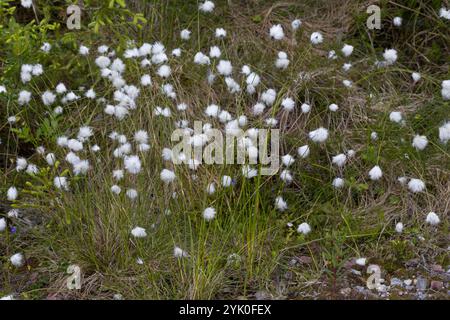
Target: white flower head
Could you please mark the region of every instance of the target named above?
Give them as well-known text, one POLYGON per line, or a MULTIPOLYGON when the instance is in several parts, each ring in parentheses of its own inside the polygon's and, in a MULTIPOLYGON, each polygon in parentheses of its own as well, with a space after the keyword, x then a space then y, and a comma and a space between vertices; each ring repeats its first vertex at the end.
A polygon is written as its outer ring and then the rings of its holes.
POLYGON ((137 226, 131 230, 131 234, 136 238, 143 238, 147 236, 146 230, 144 228, 137 226))
POLYGON ((203 217, 206 221, 210 221, 214 219, 216 215, 216 210, 210 206, 203 211, 203 217))
POLYGON ((275 207, 280 211, 285 211, 288 207, 287 203, 281 196, 277 196, 275 200, 275 207))
POLYGON ((308 145, 304 145, 300 147, 299 147, 297 151, 298 155, 302 158, 306 158, 308 157, 310 153, 310 149, 308 145))
POLYGON ((346 44, 344 44, 343 48, 341 50, 344 56, 347 57, 348 57, 353 53, 354 47, 350 45, 346 44))
POLYGON ((276 40, 280 40, 284 38, 285 34, 284 36, 283 26, 282 28, 281 24, 276 24, 271 27, 269 31, 270 37, 276 40))
POLYGON ((319 128, 310 132, 309 133, 309 137, 313 142, 317 143, 321 143, 325 142, 328 138, 329 135, 328 130, 322 127, 319 128))
POLYGON ((381 168, 377 165, 376 164, 369 172, 369 178, 374 181, 379 180, 382 176, 383 174, 381 168))
POLYGON ((13 186, 11 187, 7 190, 7 198, 9 201, 13 201, 17 199, 18 195, 18 191, 16 187, 13 186))
POLYGON ((163 169, 161 172, 160 177, 163 182, 167 184, 174 181, 176 177, 175 173, 172 171, 167 169, 163 169))
POLYGON ((412 146, 417 150, 423 150, 427 147, 428 143, 428 140, 426 136, 416 135, 413 139, 413 141, 412 146))
POLYGON ((214 10, 215 6, 214 2, 210 1, 205 1, 199 5, 199 10, 206 13, 212 12, 214 10))
POLYGON ((402 222, 398 222, 395 227, 395 229, 397 233, 401 233, 403 232, 404 226, 402 222))
POLYGON ((388 65, 391 65, 395 63, 398 57, 397 51, 394 49, 386 49, 384 53, 383 52, 383 56, 385 60, 388 65))
POLYGON ((18 268, 22 267, 24 265, 25 261, 25 259, 22 253, 16 253, 10 257, 10 261, 12 264, 14 266, 18 268))
POLYGON ((309 224, 305 222, 298 225, 297 230, 297 232, 302 234, 306 235, 311 232, 311 228, 309 224))
POLYGON ((414 178, 408 182, 408 188, 411 192, 416 193, 422 192, 425 188, 425 184, 422 180, 414 178))
POLYGON ((311 35, 310 39, 311 43, 315 45, 319 44, 323 42, 323 35, 319 32, 313 32, 311 35))
POLYGON ((440 223, 440 219, 438 215, 434 212, 429 212, 426 218, 426 222, 429 224, 433 226, 438 225, 440 223))

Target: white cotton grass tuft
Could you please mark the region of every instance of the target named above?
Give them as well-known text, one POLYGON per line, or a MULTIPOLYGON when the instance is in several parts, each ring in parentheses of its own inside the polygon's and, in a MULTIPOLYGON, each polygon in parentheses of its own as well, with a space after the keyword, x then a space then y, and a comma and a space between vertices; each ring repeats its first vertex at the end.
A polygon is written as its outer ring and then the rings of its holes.
POLYGON ((408 183, 408 188, 411 192, 416 193, 422 192, 425 188, 425 184, 422 180, 414 178, 412 178, 408 183))
POLYGON ((316 143, 321 143, 325 142, 328 138, 329 135, 328 130, 322 127, 319 128, 310 132, 309 133, 308 135, 311 140, 316 143))
POLYGON ((305 222, 304 222, 299 225, 298 224, 297 231, 297 232, 301 234, 306 235, 311 232, 311 228, 309 224, 305 222))
POLYGON ((308 103, 303 103, 300 108, 302 112, 303 113, 305 114, 310 112, 311 108, 311 105, 307 104, 308 103))
POLYGON ((383 174, 381 168, 377 165, 376 164, 369 172, 369 178, 374 181, 375 181, 379 180, 382 176, 383 174))
POLYGON ((214 2, 210 1, 205 1, 199 5, 199 10, 206 13, 212 12, 214 10, 215 6, 214 2))
POLYGON ((440 127, 439 128, 439 138, 442 143, 446 144, 450 139, 450 122, 446 122, 445 124, 440 127))
POLYGON ((393 25, 396 27, 400 27, 402 24, 403 19, 402 18, 397 16, 398 17, 394 17, 393 20, 393 25))
POLYGON ((310 149, 308 145, 304 145, 300 147, 297 150, 297 154, 302 158, 306 158, 308 157, 310 153, 310 149))
POLYGON ((45 104, 43 105, 49 106, 53 104, 54 103, 56 99, 56 95, 52 92, 47 90, 47 91, 44 92, 41 97, 42 101, 45 104))
POLYGON ((348 57, 353 53, 354 47, 350 45, 346 44, 344 44, 343 49, 342 47, 341 51, 345 57, 348 57))
POLYGON ((16 200, 18 196, 18 191, 16 187, 12 186, 7 190, 7 200, 12 201, 16 200))
POLYGON ((210 206, 203 211, 203 217, 206 221, 210 221, 214 219, 216 215, 216 210, 210 206))
POLYGON ((291 26, 294 31, 298 30, 301 26, 302 25, 302 21, 300 19, 296 19, 291 22, 291 26))
POLYGON ((426 222, 429 224, 433 226, 438 225, 440 223, 440 219, 438 215, 434 212, 429 212, 426 218, 426 222))
POLYGON ((398 55, 396 50, 394 49, 386 49, 383 54, 383 57, 388 65, 392 65, 393 64, 397 61, 398 55))
POLYGON ((428 140, 426 136, 420 135, 416 135, 413 139, 412 146, 417 150, 423 150, 426 148, 428 144, 428 140))
POLYGON ((282 162, 284 166, 289 167, 295 162, 295 161, 294 157, 289 154, 285 154, 287 155, 282 156, 282 162))
POLYGON ((335 189, 339 189, 343 187, 344 187, 345 183, 345 180, 339 177, 337 177, 333 180, 332 185, 335 189))
POLYGON ((283 28, 281 25, 282 24, 278 24, 274 25, 270 28, 269 33, 270 37, 275 40, 282 40, 284 37, 285 36, 283 28))
POLYGON ((5 231, 7 224, 5 218, 0 218, 0 232, 1 232, 5 231))
POLYGON ((404 226, 402 222, 398 222, 395 227, 395 231, 398 233, 402 233, 404 228, 404 226))
POLYGON ((191 31, 187 29, 185 29, 181 31, 180 34, 181 39, 185 40, 189 40, 191 35, 191 31))
POLYGON ((209 57, 210 56, 212 58, 219 58, 221 56, 221 52, 220 48, 216 46, 214 46, 210 47, 209 57))
POLYGON ((54 186, 58 189, 67 191, 68 189, 69 191, 69 183, 67 177, 60 176, 56 176, 58 177, 55 177, 53 183, 54 181, 54 186))
POLYGON ((231 75, 233 69, 230 61, 226 60, 220 60, 216 68, 217 68, 218 73, 222 75, 227 76, 231 75))
POLYGON ((21 0, 21 6, 25 8, 31 8, 33 4, 32 0, 21 0))
POLYGON ((313 32, 310 37, 310 39, 311 43, 315 45, 319 44, 323 42, 323 35, 319 32, 313 32))
POLYGON ((170 170, 166 169, 163 169, 160 174, 160 177, 163 182, 167 184, 173 182, 176 178, 176 176, 174 172, 170 170))
POLYGON ((9 260, 10 260, 11 264, 16 267, 19 268, 23 266, 25 262, 25 259, 22 253, 17 253, 13 255, 12 255, 9 260))
POLYGON ((355 261, 356 264, 360 266, 364 266, 366 265, 367 259, 365 258, 357 258, 355 261))
POLYGON ((221 183, 223 187, 227 187, 231 186, 232 182, 232 178, 230 176, 226 175, 223 175, 221 179, 221 183))
POLYGON ((138 156, 134 155, 132 156, 126 156, 124 159, 124 166, 127 171, 132 174, 138 174, 141 170, 141 162, 138 156))
POLYGON ((20 157, 16 159, 16 171, 19 172, 26 169, 28 163, 26 159, 22 157, 20 157))
POLYGON ((450 20, 450 9, 445 9, 447 8, 443 7, 439 10, 439 17, 443 18, 447 20, 450 20))
POLYGON ((403 119, 402 114, 402 113, 398 111, 394 111, 390 113, 389 117, 390 121, 397 123, 401 123, 403 119))
POLYGON ((278 56, 275 62, 275 66, 279 69, 286 69, 288 66, 290 62, 286 53, 287 52, 281 51, 278 54, 278 56))
POLYGON ((19 92, 18 101, 19 106, 22 106, 29 103, 31 99, 32 95, 31 92, 24 90, 23 90, 19 92))
POLYGON ((116 195, 120 194, 122 189, 121 188, 121 187, 117 185, 112 185, 110 189, 112 193, 116 194, 116 195))
POLYGON ((442 80, 441 87, 442 85, 441 93, 444 100, 450 100, 450 80, 444 80, 443 82, 442 80))
POLYGON ((145 87, 146 86, 151 86, 152 84, 152 80, 150 75, 149 74, 145 74, 141 76, 141 85, 145 87))
POLYGON ((275 200, 275 206, 277 210, 281 211, 285 211, 288 207, 287 203, 281 196, 277 196, 275 200))
POLYGON ((338 111, 339 108, 338 105, 333 103, 334 104, 330 104, 328 108, 331 112, 335 112, 338 111))
POLYGON ((215 31, 215 37, 221 39, 225 38, 227 34, 226 30, 223 28, 216 28, 215 31))
POLYGON ((281 105, 283 108, 285 110, 289 112, 293 110, 294 109, 296 105, 295 101, 292 98, 288 97, 287 97, 282 100, 281 105))
POLYGON ((207 193, 210 195, 214 194, 216 190, 216 187, 214 182, 210 183, 209 183, 206 189, 207 193))
POLYGON ((131 231, 132 236, 136 238, 143 238, 147 236, 146 230, 143 228, 138 226, 134 228, 131 231))
POLYGON ((280 174, 280 178, 284 183, 289 184, 293 181, 293 177, 290 171, 288 170, 283 170, 280 174))
POLYGON ((413 72, 411 75, 412 78, 414 83, 418 83, 416 82, 420 81, 421 78, 421 74, 417 72, 413 72))
POLYGON ((79 54, 83 56, 85 56, 89 54, 89 48, 83 45, 82 44, 79 48, 79 54))
POLYGON ((347 160, 347 156, 344 154, 342 153, 332 157, 332 163, 337 166, 339 167, 343 167, 345 164, 347 160))
POLYGON ((137 198, 138 194, 137 190, 132 188, 131 188, 126 191, 126 195, 129 199, 133 200, 137 198))
POLYGON ((188 253, 179 247, 177 246, 175 246, 173 252, 174 257, 177 258, 182 258, 190 256, 188 254, 188 253))

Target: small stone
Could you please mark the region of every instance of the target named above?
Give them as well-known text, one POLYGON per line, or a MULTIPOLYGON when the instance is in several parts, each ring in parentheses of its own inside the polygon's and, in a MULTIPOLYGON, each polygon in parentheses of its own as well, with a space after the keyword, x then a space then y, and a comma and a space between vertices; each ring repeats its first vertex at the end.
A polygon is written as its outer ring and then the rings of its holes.
POLYGON ((400 286, 400 288, 403 284, 402 280, 398 278, 394 277, 395 278, 391 278, 390 283, 391 286, 400 286))
POLYGON ((430 287, 432 290, 439 291, 443 289, 443 282, 441 281, 431 281, 430 287))
POLYGON ((351 259, 349 260, 344 263, 344 267, 347 269, 349 269, 353 268, 353 265, 354 267, 356 263, 355 259, 351 259))
POLYGON ((265 291, 257 291, 255 294, 255 299, 258 300, 267 300, 271 298, 269 293, 265 291))
POLYGON ((437 273, 443 273, 444 271, 443 267, 441 265, 437 264, 433 264, 431 267, 432 271, 436 272, 437 273))
POLYGON ((410 260, 409 260, 405 263, 406 267, 410 268, 414 268, 418 266, 419 262, 419 259, 412 259, 410 260))
POLYGON ((301 264, 311 264, 312 262, 312 258, 308 256, 302 256, 298 257, 298 262, 301 264))
POLYGON ((422 291, 426 290, 428 286, 428 282, 427 279, 423 278, 422 279, 421 277, 417 279, 417 283, 416 286, 417 290, 422 291))
POLYGON ((411 285, 413 281, 410 279, 406 279, 405 281, 404 279, 404 284, 407 286, 411 286, 411 285))
POLYGON ((343 296, 347 296, 350 295, 351 291, 351 288, 347 288, 349 287, 345 288, 344 288, 340 290, 340 292, 343 296))

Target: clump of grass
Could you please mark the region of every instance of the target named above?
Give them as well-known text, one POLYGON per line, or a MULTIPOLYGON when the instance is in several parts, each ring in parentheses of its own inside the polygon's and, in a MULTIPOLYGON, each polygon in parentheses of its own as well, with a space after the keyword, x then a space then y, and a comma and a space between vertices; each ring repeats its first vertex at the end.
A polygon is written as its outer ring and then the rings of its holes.
MULTIPOLYGON (((448 64, 441 53, 447 50, 448 29, 436 15, 437 6, 413 2, 403 5, 383 3, 383 30, 370 32, 363 28, 362 2, 344 1, 339 8, 327 1, 298 4, 259 2, 254 5, 217 3, 213 14, 199 12, 197 1, 153 2, 149 4, 137 1, 129 9, 143 14, 148 22, 140 24, 121 23, 99 33, 89 31, 47 34, 41 30, 25 50, 22 60, 14 60, 12 53, 18 48, 8 49, 2 80, 8 91, 0 98, 6 107, 1 112, 5 119, 15 114, 17 122, 0 124, 2 136, 2 195, 12 185, 19 187, 19 197, 1 208, 9 229, 1 233, 0 256, 2 294, 14 293, 23 298, 61 297, 82 298, 110 298, 118 292, 126 298, 172 299, 254 298, 263 290, 274 298, 309 298, 314 290, 321 290, 323 297, 335 297, 346 277, 346 264, 353 258, 366 257, 391 273, 414 257, 425 256, 428 262, 449 263, 444 257, 448 239, 449 146, 439 141, 438 129, 447 118, 449 102, 442 99, 439 88, 448 64), (280 155, 292 154, 296 160, 288 169, 293 177, 292 183, 286 183, 277 175, 245 178, 239 165, 203 165, 194 171, 161 158, 164 148, 174 147, 170 139, 177 120, 202 121, 223 129, 223 124, 204 115, 205 106, 216 103, 235 117, 246 114, 249 119, 248 127, 262 128, 267 118, 276 117, 281 136, 280 155), (173 48, 182 48, 182 57, 168 60, 172 73, 168 80, 157 76, 158 65, 141 67, 139 59, 123 59, 126 66, 123 79, 141 89, 126 119, 120 121, 104 112, 106 105, 114 103, 115 87, 101 75, 95 60, 98 46, 106 43, 121 58, 129 49, 160 40, 166 47, 168 56, 173 48), (137 130, 147 131, 150 149, 146 152, 135 151, 141 162, 141 170, 136 176, 125 170, 125 177, 118 182, 112 175, 113 170, 124 169, 123 158, 112 155, 120 143, 111 140, 110 134, 115 131, 136 147, 133 137, 137 130), (194 56, 199 50, 207 54, 211 45, 219 46, 224 60, 232 61, 234 76, 242 91, 233 95, 220 75, 211 86, 206 77, 210 72, 216 73, 218 60, 212 59, 209 66, 193 64, 194 56), (94 132, 77 154, 83 159, 89 159, 89 170, 83 175, 77 175, 66 158, 68 151, 57 144, 58 136, 76 137, 80 126, 89 126, 94 132), (63 114, 55 114, 54 107, 42 104, 41 97, 46 90, 53 90, 60 81, 81 98, 65 104, 63 114), (245 77, 238 72, 246 64, 263 79, 254 96, 245 93, 245 77), (69 264, 79 265, 83 273, 83 285, 81 291, 70 291, 65 285, 69 264), (20 83, 21 66, 26 63, 42 63, 45 73, 26 84, 20 83), (276 100, 259 116, 252 116, 253 106, 268 88, 276 88, 276 100), (426 181, 426 192, 414 194, 396 180, 400 176, 426 181), (396 48, 399 56, 395 64, 380 68, 375 65, 386 48, 396 48), (21 157, 40 168, 38 173, 28 174, 16 171, 16 160, 21 157), (312 143, 308 133, 320 127, 326 127, 330 137, 323 143, 312 143), (269 28, 275 24, 283 24, 286 38, 277 42, 269 38, 269 28), (419 152, 410 144, 415 134, 425 135, 430 142, 425 150, 419 152), (288 68, 281 70, 274 66, 278 51, 285 51, 290 61, 288 68), (17 105, 18 92, 25 88, 32 92, 32 100, 25 106, 17 105), (436 226, 425 225, 425 216, 430 211, 438 212, 442 222, 436 226), (159 177, 163 167, 173 171, 177 179, 172 183, 164 183, 159 177), (377 164, 384 170, 382 180, 369 180, 368 171, 377 164), (68 192, 55 187, 54 179, 58 177, 67 177, 71 183, 68 192), (17 251, 25 254, 24 266, 13 266, 8 259, 17 251), (289 113, 282 108, 282 98, 291 96, 298 105, 289 113), (325 36, 324 44, 312 45, 309 35, 318 30, 325 36), (404 27, 398 30, 391 26, 391 19, 398 14, 404 17, 404 27), (405 124, 392 123, 389 118, 391 111, 401 111, 405 124), (162 92, 162 85, 171 83, 177 96, 173 100, 162 92), (173 118, 167 119, 154 113, 157 106, 170 109, 173 118), (344 43, 353 44, 354 54, 344 58, 340 52, 344 43), (207 206, 215 209, 215 218, 209 222, 201 214, 207 206), (345 167, 332 164, 332 156, 346 154, 345 167), (311 149, 309 157, 301 158, 296 150, 307 143, 311 149), (140 86, 140 78, 150 73, 153 83, 150 87, 140 86), (187 27, 192 33, 189 41, 180 41, 179 32, 187 27), (294 33, 290 27, 291 20, 301 17, 302 27, 294 33), (287 210, 279 210, 274 202, 279 195, 287 202, 287 210), (145 229, 146 237, 134 237, 130 231, 137 226, 145 229), (38 50, 43 41, 51 41, 52 48, 49 54, 38 50), (216 39, 213 32, 219 27, 227 29, 227 37, 216 39), (80 43, 90 47, 89 56, 78 55, 80 43), (340 176, 345 180, 343 188, 333 187, 332 180, 340 176), (303 234, 296 229, 302 223, 307 223, 312 232, 303 234), (18 218, 8 216, 10 208, 18 208, 23 214, 18 218), (233 177, 232 186, 221 185, 224 174, 233 177), (88 88, 96 90, 96 100, 84 97, 88 88), (435 45, 419 28, 433 31, 435 45), (411 72, 422 73, 422 79, 414 85, 411 72), (139 196, 132 201, 126 192, 131 189, 137 190, 139 196), (49 165, 44 157, 53 152, 57 161, 49 165), (406 224, 402 234, 395 231, 397 221, 406 224), (206 192, 209 183, 214 183, 217 190, 213 195, 206 192), (303 102, 311 105, 311 112, 301 112, 303 102), (176 109, 181 101, 189 106, 185 112, 176 109), (352 66, 348 72, 342 70, 343 63, 351 61, 352 66), (338 56, 335 60, 327 58, 330 50, 335 50, 338 56), (110 192, 113 185, 121 186, 121 194, 110 192), (340 106, 336 113, 328 109, 332 102, 340 106), (46 147, 44 155, 34 152, 40 146, 46 147), (343 80, 352 80, 352 87, 343 86, 343 80), (175 246, 184 251, 174 255, 175 246), (98 144, 100 152, 91 151, 98 144), (410 62, 417 56, 417 65, 410 62)), ((121 12, 119 6, 109 9, 121 12)))

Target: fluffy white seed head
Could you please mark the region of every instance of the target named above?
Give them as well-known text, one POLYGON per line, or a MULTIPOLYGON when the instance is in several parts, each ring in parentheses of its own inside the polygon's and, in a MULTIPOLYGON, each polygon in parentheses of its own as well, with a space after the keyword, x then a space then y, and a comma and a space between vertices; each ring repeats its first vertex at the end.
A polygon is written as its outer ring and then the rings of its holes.
POLYGON ((311 232, 311 228, 309 224, 305 222, 298 225, 297 230, 297 232, 302 234, 306 235, 311 232))
POLYGON ((279 24, 272 26, 269 31, 270 37, 274 39, 275 40, 279 40, 283 39, 285 35, 284 34, 283 27, 279 24))
POLYGON ((408 182, 408 188, 411 192, 416 193, 422 192, 425 188, 425 184, 422 180, 414 178, 408 182))
POLYGON ((146 230, 144 228, 137 226, 131 230, 131 234, 136 238, 143 238, 147 236, 146 230))
POLYGON ((216 215, 216 210, 210 206, 203 211, 203 217, 206 221, 210 221, 214 219, 216 215))
POLYGON ((426 218, 426 222, 432 226, 437 225, 440 223, 440 219, 438 215, 434 212, 429 212, 426 218))
POLYGON ((412 146, 417 150, 423 150, 427 147, 428 143, 428 140, 426 136, 416 135, 413 139, 412 146))
POLYGON ((383 174, 381 168, 377 165, 376 164, 369 172, 369 178, 374 181, 379 180, 382 176, 383 174))
POLYGON ((319 128, 310 132, 309 133, 309 137, 313 142, 317 143, 321 143, 325 142, 328 138, 329 135, 328 130, 322 127, 319 128))

